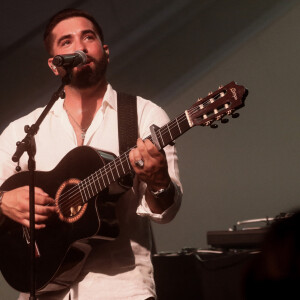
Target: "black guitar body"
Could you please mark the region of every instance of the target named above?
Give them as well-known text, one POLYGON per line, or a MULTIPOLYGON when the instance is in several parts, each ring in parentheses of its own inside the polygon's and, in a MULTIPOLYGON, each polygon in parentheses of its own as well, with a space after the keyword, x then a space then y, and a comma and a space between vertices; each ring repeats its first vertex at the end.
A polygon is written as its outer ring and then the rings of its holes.
MULTIPOLYGON (((112 239, 116 238, 119 232, 118 224, 114 215, 115 202, 107 194, 107 188, 98 195, 92 196, 82 209, 71 217, 76 220, 71 222, 63 220, 57 215, 51 218, 45 229, 36 230, 36 244, 40 255, 36 259, 36 289, 40 290, 53 278, 62 264, 67 253, 70 247, 75 241, 93 236, 97 234, 105 239, 112 239)), ((6 218, 5 222, 0 228, 0 268, 4 277, 11 286, 17 290, 23 292, 29 292, 30 288, 30 274, 29 245, 24 235, 24 227, 18 223, 6 218)), ((46 172, 36 172, 35 186, 40 187, 52 197, 57 199, 56 195, 62 184, 70 179, 83 180, 91 174, 103 167, 106 161, 99 152, 89 147, 84 146, 76 148, 68 153, 52 171, 46 172)), ((14 175, 4 182, 0 189, 7 191, 29 184, 29 172, 25 171, 14 175)), ((65 189, 74 187, 69 185, 65 189)))

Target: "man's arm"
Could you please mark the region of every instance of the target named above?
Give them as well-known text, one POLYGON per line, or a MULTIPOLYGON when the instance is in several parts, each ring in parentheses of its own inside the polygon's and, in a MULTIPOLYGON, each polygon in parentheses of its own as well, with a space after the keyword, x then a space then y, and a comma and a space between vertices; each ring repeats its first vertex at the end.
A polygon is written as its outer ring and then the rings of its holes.
MULTIPOLYGON (((8 217, 13 220, 25 226, 29 227, 30 222, 29 205, 29 187, 25 186, 9 191, 4 192, 2 198, 0 210, 1 218, 8 217)), ((44 228, 46 220, 57 210, 54 206, 55 201, 51 198, 40 188, 35 188, 35 228, 38 229, 44 228)))
POLYGON ((139 179, 147 184, 147 188, 145 194, 146 201, 150 209, 153 213, 160 214, 169 208, 173 203, 175 189, 168 172, 168 166, 166 157, 163 151, 159 151, 151 141, 147 139, 144 142, 140 137, 137 141, 137 147, 131 150, 129 156, 130 162, 139 179), (135 163, 141 160, 143 161, 143 167, 139 166, 135 163))

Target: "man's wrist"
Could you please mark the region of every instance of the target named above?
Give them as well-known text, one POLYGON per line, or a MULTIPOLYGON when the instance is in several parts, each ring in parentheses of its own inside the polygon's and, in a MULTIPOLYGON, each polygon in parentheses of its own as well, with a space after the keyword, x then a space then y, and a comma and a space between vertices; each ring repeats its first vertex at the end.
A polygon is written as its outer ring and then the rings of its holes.
POLYGON ((151 189, 152 188, 148 187, 149 192, 153 195, 154 198, 160 198, 168 194, 172 188, 173 182, 172 184, 172 180, 171 179, 167 187, 165 188, 161 188, 157 190, 151 189))

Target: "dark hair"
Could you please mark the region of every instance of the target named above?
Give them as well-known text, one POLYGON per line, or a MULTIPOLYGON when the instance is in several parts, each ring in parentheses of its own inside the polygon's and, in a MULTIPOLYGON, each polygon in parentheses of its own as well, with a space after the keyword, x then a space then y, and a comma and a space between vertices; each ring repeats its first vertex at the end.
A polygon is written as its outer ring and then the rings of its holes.
POLYGON ((48 53, 51 54, 52 48, 52 31, 55 26, 63 20, 75 17, 83 17, 91 21, 97 34, 98 34, 102 43, 104 43, 104 38, 103 34, 102 29, 93 16, 86 12, 82 10, 72 8, 68 8, 60 11, 53 16, 51 18, 46 26, 44 33, 44 44, 48 53))

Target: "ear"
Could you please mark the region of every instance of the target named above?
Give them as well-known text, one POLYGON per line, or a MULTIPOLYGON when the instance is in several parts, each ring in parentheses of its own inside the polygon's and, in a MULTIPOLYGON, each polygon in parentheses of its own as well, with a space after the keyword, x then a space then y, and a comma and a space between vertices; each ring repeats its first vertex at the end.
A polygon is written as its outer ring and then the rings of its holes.
POLYGON ((107 58, 108 63, 109 61, 109 49, 108 45, 104 44, 106 45, 103 45, 104 53, 105 51, 107 58))
POLYGON ((56 66, 54 64, 53 66, 52 60, 53 62, 53 58, 49 58, 48 61, 48 65, 54 74, 57 76, 59 75, 59 73, 56 66))

